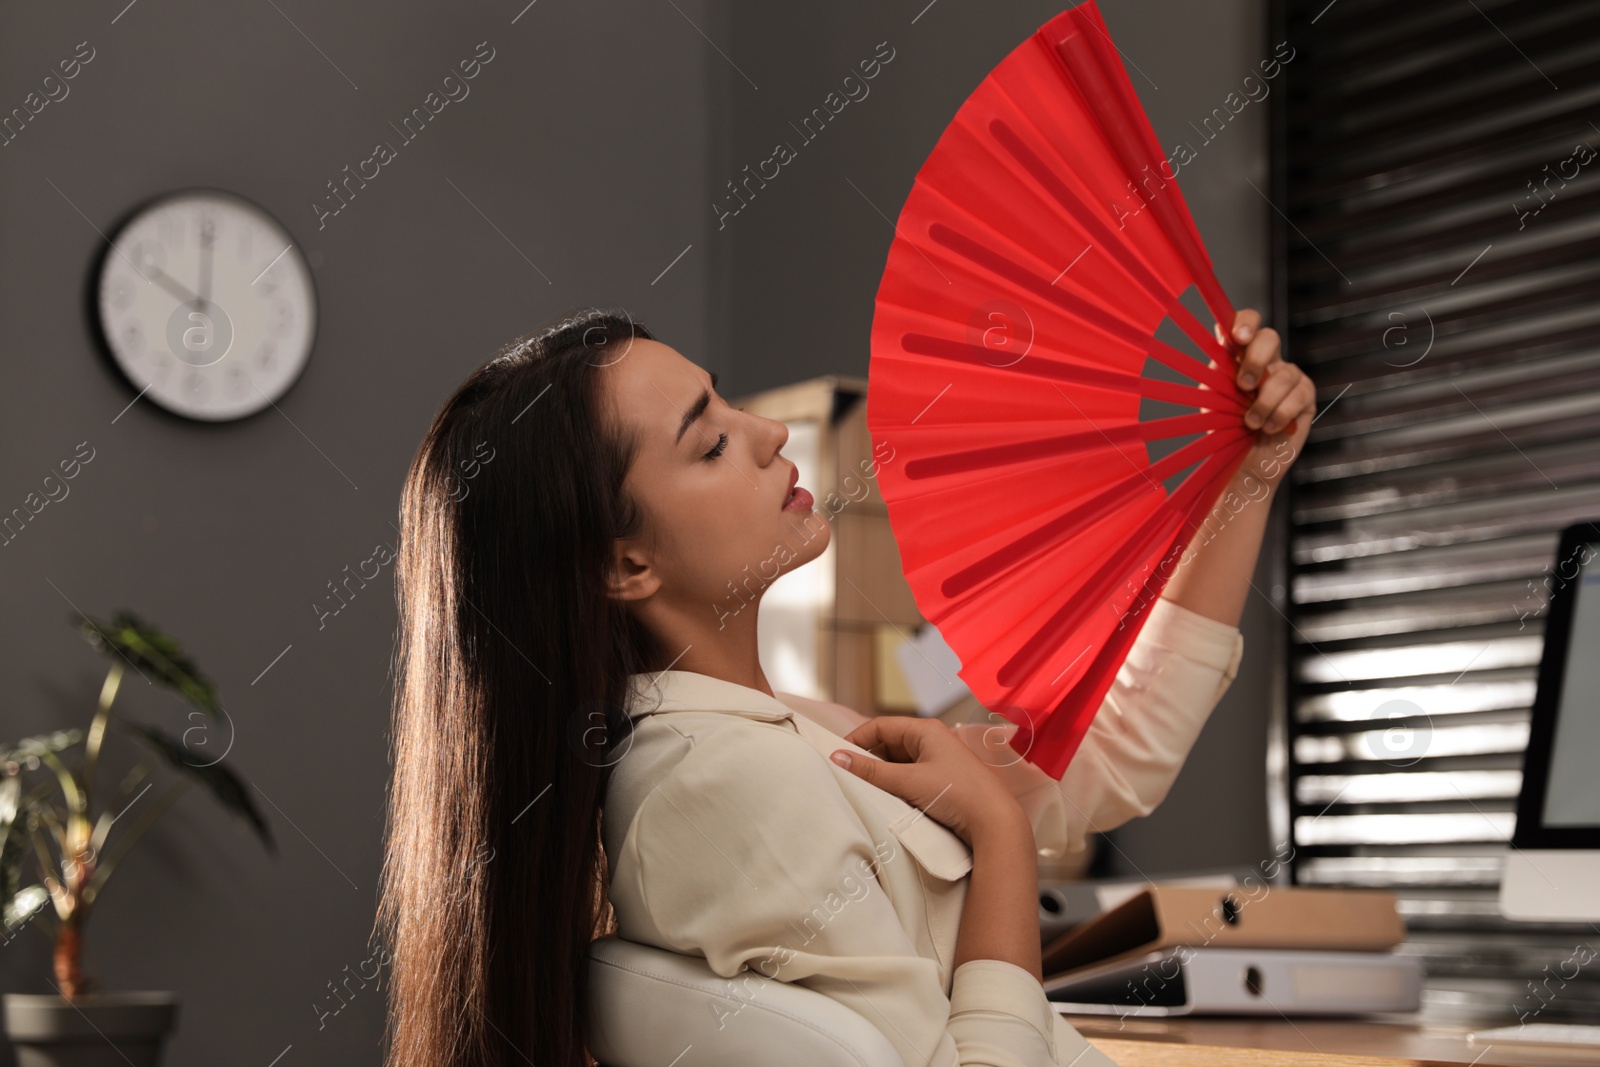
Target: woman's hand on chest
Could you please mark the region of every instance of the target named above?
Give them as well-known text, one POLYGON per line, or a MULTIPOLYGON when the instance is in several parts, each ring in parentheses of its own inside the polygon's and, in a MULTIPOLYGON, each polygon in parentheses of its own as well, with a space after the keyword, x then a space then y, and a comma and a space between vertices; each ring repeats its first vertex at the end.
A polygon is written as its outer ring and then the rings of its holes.
POLYGON ((905 716, 881 716, 867 721, 844 737, 876 758, 866 758, 842 749, 832 754, 835 761, 857 776, 917 807, 958 835, 969 847, 993 825, 1014 827, 1022 811, 1015 797, 987 763, 943 721, 905 716))

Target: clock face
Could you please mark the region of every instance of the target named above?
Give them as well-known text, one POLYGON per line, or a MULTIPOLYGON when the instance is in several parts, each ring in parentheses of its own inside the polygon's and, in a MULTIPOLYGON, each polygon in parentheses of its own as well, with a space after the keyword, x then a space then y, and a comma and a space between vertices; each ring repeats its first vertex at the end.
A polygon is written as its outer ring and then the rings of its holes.
POLYGON ((135 386, 164 408, 190 418, 212 421, 237 419, 263 409, 288 390, 308 360, 315 332, 315 295, 308 263, 282 226, 258 206, 232 194, 210 189, 184 191, 165 196, 138 211, 116 234, 102 262, 98 296, 100 325, 114 360, 135 386))

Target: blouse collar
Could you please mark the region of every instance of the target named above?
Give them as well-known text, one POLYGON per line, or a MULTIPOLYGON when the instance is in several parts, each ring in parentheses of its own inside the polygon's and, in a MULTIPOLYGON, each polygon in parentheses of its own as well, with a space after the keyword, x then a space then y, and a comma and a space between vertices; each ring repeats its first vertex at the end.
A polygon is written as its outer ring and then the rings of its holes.
POLYGON ((632 675, 632 703, 628 712, 630 720, 658 712, 681 711, 712 711, 732 713, 748 718, 771 722, 793 719, 795 711, 780 700, 757 689, 691 671, 667 670, 632 675))

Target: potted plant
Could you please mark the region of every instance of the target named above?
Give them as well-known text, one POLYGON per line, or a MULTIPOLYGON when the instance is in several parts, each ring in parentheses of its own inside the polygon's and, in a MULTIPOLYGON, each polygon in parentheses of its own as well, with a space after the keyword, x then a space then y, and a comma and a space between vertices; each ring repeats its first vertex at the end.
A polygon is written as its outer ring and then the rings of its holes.
POLYGON ((203 721, 184 732, 184 737, 227 719, 212 686, 173 639, 124 610, 106 622, 75 614, 71 621, 85 639, 111 661, 89 729, 62 730, 0 745, 0 908, 7 942, 27 927, 47 922, 53 943, 54 994, 5 994, 4 1029, 17 1048, 20 1067, 62 1067, 124 1061, 136 1067, 158 1064, 162 1042, 175 1023, 178 995, 167 991, 104 992, 84 965, 85 926, 108 880, 135 843, 190 786, 201 784, 225 807, 244 817, 271 852, 277 850, 268 827, 252 800, 245 782, 217 759, 199 759, 180 738, 112 713, 112 706, 127 671, 176 692, 203 721), (109 726, 115 726, 151 751, 123 778, 112 797, 102 798, 95 779, 109 726), (165 791, 147 800, 145 778, 163 764, 177 775, 165 791), (107 1059, 107 1042, 121 1054, 107 1059))

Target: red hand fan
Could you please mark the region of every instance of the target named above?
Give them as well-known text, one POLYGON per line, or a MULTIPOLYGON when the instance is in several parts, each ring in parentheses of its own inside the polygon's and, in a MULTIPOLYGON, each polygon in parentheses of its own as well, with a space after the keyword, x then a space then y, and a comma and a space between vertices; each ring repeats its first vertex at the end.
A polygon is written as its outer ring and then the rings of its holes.
POLYGON ((1054 17, 1004 59, 966 100, 922 167, 902 211, 876 298, 868 395, 868 428, 876 446, 889 445, 877 476, 914 598, 964 664, 960 674, 982 705, 1019 726, 1009 743, 1022 756, 1059 780, 1189 539, 1256 438, 1241 419, 1250 401, 1235 385, 1236 357, 1183 301, 1197 292, 1209 319, 1231 328, 1234 315, 1093 0, 1054 17), (1197 410, 1154 416, 1152 401, 1197 410), (1145 373, 1152 361, 1178 373, 1165 379, 1145 373))

